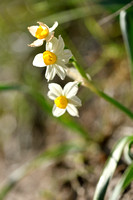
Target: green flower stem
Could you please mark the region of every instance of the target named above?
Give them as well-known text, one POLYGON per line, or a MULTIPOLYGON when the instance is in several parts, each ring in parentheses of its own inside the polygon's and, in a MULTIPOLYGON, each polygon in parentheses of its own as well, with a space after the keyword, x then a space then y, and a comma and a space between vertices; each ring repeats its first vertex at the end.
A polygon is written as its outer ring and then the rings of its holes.
POLYGON ((73 65, 79 72, 83 78, 88 79, 86 74, 82 67, 78 64, 74 58, 73 57, 70 61, 73 65))
POLYGON ((16 84, 12 85, 0 85, 0 91, 4 91, 9 90, 7 91, 12 90, 21 90, 22 86, 21 88, 21 85, 17 85, 16 84))
MULTIPOLYGON (((73 57, 70 61, 78 71, 80 75, 80 79, 83 86, 87 87, 89 89, 94 93, 104 99, 111 104, 112 104, 127 115, 132 119, 133 119, 133 112, 132 112, 126 107, 122 104, 113 98, 109 96, 108 95, 97 88, 92 81, 93 80, 90 80, 85 72, 82 67, 78 64, 74 58, 73 57)), ((74 75, 70 75, 71 77, 74 75)), ((79 78, 78 76, 78 80, 79 82, 79 78)))

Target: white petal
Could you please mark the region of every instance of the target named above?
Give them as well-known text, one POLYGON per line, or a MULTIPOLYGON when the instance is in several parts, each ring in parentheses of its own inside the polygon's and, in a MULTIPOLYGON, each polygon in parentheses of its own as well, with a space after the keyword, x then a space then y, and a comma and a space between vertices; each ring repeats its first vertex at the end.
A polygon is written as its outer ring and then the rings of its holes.
POLYGON ((45 76, 48 81, 53 79, 56 73, 56 72, 55 68, 51 65, 47 66, 47 67, 46 71, 45 76))
POLYGON ((70 104, 68 104, 66 110, 67 108, 67 110, 70 115, 79 117, 78 111, 76 107, 74 105, 70 104))
POLYGON ((70 82, 66 84, 63 90, 64 95, 68 98, 70 98, 76 95, 78 90, 78 84, 75 80, 75 82, 70 82))
POLYGON ((66 50, 63 50, 61 57, 64 62, 65 62, 65 64, 69 62, 69 59, 73 56, 71 51, 68 49, 64 49, 66 50))
POLYGON ((60 34, 59 36, 58 43, 56 49, 55 47, 53 52, 57 55, 62 54, 62 52, 64 49, 64 42, 60 34))
POLYGON ((55 37, 53 37, 50 41, 46 43, 46 50, 53 52, 54 52, 54 51, 57 47, 58 43, 58 39, 55 37))
POLYGON ((64 114, 66 110, 67 109, 61 109, 57 107, 56 106, 55 104, 52 111, 52 112, 54 116, 58 117, 64 114))
POLYGON ((37 22, 45 31, 46 27, 49 31, 49 27, 45 24, 41 22, 37 22))
POLYGON ((55 65, 56 72, 59 77, 63 80, 65 79, 66 74, 66 70, 63 68, 57 65, 55 65))
POLYGON ((57 28, 58 24, 57 20, 51 28, 49 28, 49 31, 51 32, 57 28))
POLYGON ((33 65, 37 67, 42 67, 46 66, 43 59, 43 53, 39 53, 41 54, 37 54, 34 59, 33 61, 33 65))
POLYGON ((48 96, 51 100, 55 100, 58 96, 50 91, 49 91, 47 95, 48 95, 48 96))
POLYGON ((38 39, 36 40, 28 46, 32 47, 38 47, 42 45, 43 45, 43 43, 44 39, 38 39))
POLYGON ((35 37, 36 32, 39 26, 32 26, 28 27, 29 32, 35 37))
POLYGON ((47 43, 51 41, 54 36, 54 32, 50 32, 46 38, 45 39, 47 43))
POLYGON ((58 58, 56 64, 63 68, 67 71, 67 67, 63 61, 59 59, 58 58))
POLYGON ((74 96, 69 99, 68 100, 69 103, 74 105, 77 106, 81 106, 82 104, 81 105, 81 100, 76 96, 74 96))
POLYGON ((49 90, 54 94, 57 96, 57 97, 62 95, 62 89, 60 85, 56 83, 50 83, 48 86, 49 90))

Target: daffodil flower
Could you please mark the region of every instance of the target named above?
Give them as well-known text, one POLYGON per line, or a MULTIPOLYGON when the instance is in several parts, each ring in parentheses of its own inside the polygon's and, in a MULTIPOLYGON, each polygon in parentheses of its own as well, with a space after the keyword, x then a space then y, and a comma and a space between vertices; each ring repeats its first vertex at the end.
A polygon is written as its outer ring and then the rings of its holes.
POLYGON ((63 89, 62 88, 59 84, 53 83, 52 83, 48 85, 49 89, 48 96, 50 99, 54 100, 54 104, 52 112, 54 116, 58 117, 64 114, 66 110, 70 115, 79 117, 78 111, 76 107, 79 106, 81 106, 81 101, 76 95, 78 91, 78 82, 74 81, 75 82, 70 82, 65 85, 63 89))
POLYGON ((38 39, 36 40, 31 44, 29 46, 33 47, 37 47, 43 45, 43 43, 46 39, 46 41, 50 41, 54 36, 54 32, 53 32, 56 28, 58 26, 58 22, 55 22, 53 26, 50 28, 45 24, 44 24, 41 22, 36 22, 40 25, 38 26, 32 26, 28 27, 29 32, 35 37, 38 39))
POLYGON ((47 67, 46 71, 45 76, 48 81, 53 79, 56 74, 63 80, 65 78, 67 70, 66 64, 67 64, 69 60, 72 56, 72 54, 70 50, 66 49, 64 49, 64 42, 61 36, 58 37, 60 38, 53 37, 52 40, 46 43, 46 51, 43 52, 36 55, 33 61, 33 65, 37 67, 43 67, 47 66, 47 67))

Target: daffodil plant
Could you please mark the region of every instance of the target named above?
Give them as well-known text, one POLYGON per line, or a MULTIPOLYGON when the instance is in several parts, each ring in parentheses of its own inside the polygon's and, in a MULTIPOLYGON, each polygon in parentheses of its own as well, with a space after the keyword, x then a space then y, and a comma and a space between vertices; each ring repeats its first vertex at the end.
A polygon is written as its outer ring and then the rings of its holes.
MULTIPOLYGON (((36 55, 33 61, 33 65, 37 67, 47 67, 46 70, 45 76, 47 80, 48 81, 53 80, 56 74, 62 79, 60 80, 64 80, 67 74, 70 78, 71 78, 90 90, 97 95, 116 107, 127 115, 132 119, 133 119, 133 114, 129 109, 119 102, 105 93, 98 89, 93 82, 88 74, 86 74, 83 68, 79 65, 69 49, 64 49, 64 42, 60 34, 58 38, 57 39, 54 35, 54 31, 57 27, 59 22, 55 22, 53 26, 50 28, 45 24, 41 23, 43 22, 38 22, 39 26, 32 26, 28 27, 29 32, 35 37, 38 39, 33 42, 33 43, 28 46, 34 47, 38 47, 42 45, 43 45, 44 41, 46 41, 46 46, 45 51, 36 55), (73 65, 76 69, 67 67, 68 62, 72 63, 73 65)), ((55 116, 59 116, 65 113, 66 109, 72 116, 78 116, 77 107, 81 105, 81 103, 75 104, 72 105, 77 106, 74 108, 72 108, 76 111, 72 114, 72 109, 70 112, 70 107, 69 105, 70 101, 69 97, 64 95, 64 89, 60 92, 59 96, 55 96, 54 100, 53 97, 49 96, 49 98, 53 99, 55 103, 53 111, 53 115, 55 116), (62 100, 64 106, 62 108, 62 100), (57 102, 56 98, 59 98, 57 102), (56 109, 56 107, 58 108, 60 109, 56 109), (64 104, 66 101, 65 106, 64 104)), ((74 98, 75 94, 73 94, 74 98)), ((68 86, 70 86, 69 83, 68 86)), ((55 95, 55 90, 54 93, 55 95)))
MULTIPOLYGON (((28 27, 29 32, 35 37, 38 39, 33 42, 33 43, 28 46, 34 47, 38 47, 42 45, 45 40, 46 42, 46 47, 44 52, 36 55, 33 61, 33 66, 40 67, 47 67, 45 75, 47 81, 53 80, 56 74, 62 79, 60 80, 64 80, 67 72, 67 67, 66 65, 69 61, 72 56, 72 52, 68 49, 64 49, 65 45, 63 39, 60 34, 58 38, 54 37, 54 33, 53 30, 55 30, 58 25, 58 22, 55 22, 53 26, 50 28, 45 24, 41 23, 43 22, 38 22, 39 26, 34 26, 28 27)), ((78 86, 79 82, 75 81, 74 82, 70 82, 65 85, 63 90, 60 85, 56 83, 52 83, 48 85, 49 89, 48 96, 50 99, 54 100, 54 106, 52 112, 54 116, 58 117, 62 115, 67 111, 70 115, 79 117, 77 106, 81 106, 81 101, 76 95, 78 91, 78 86)))

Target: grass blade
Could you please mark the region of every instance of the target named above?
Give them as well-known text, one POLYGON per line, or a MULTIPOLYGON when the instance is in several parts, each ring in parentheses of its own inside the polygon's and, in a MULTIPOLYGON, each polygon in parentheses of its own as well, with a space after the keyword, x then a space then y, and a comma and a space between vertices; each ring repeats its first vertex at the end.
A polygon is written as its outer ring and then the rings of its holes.
POLYGON ((0 85, 0 91, 13 90, 20 90, 21 88, 21 86, 19 85, 0 85))
POLYGON ((108 159, 102 174, 97 185, 93 200, 104 200, 104 199, 108 185, 114 173, 117 166, 118 162, 120 158, 124 148, 126 144, 132 141, 133 141, 133 136, 129 136, 122 138, 116 145, 114 148, 114 149, 111 154, 110 158, 108 159))
POLYGON ((133 19, 132 21, 133 17, 133 13, 128 11, 124 11, 124 10, 120 12, 120 25, 123 37, 127 51, 129 56, 130 61, 130 65, 131 79, 133 85, 133 19))
POLYGON ((116 186, 110 199, 111 200, 118 200, 123 191, 124 191, 133 180, 133 164, 131 164, 125 172, 122 177, 120 181, 116 186))

